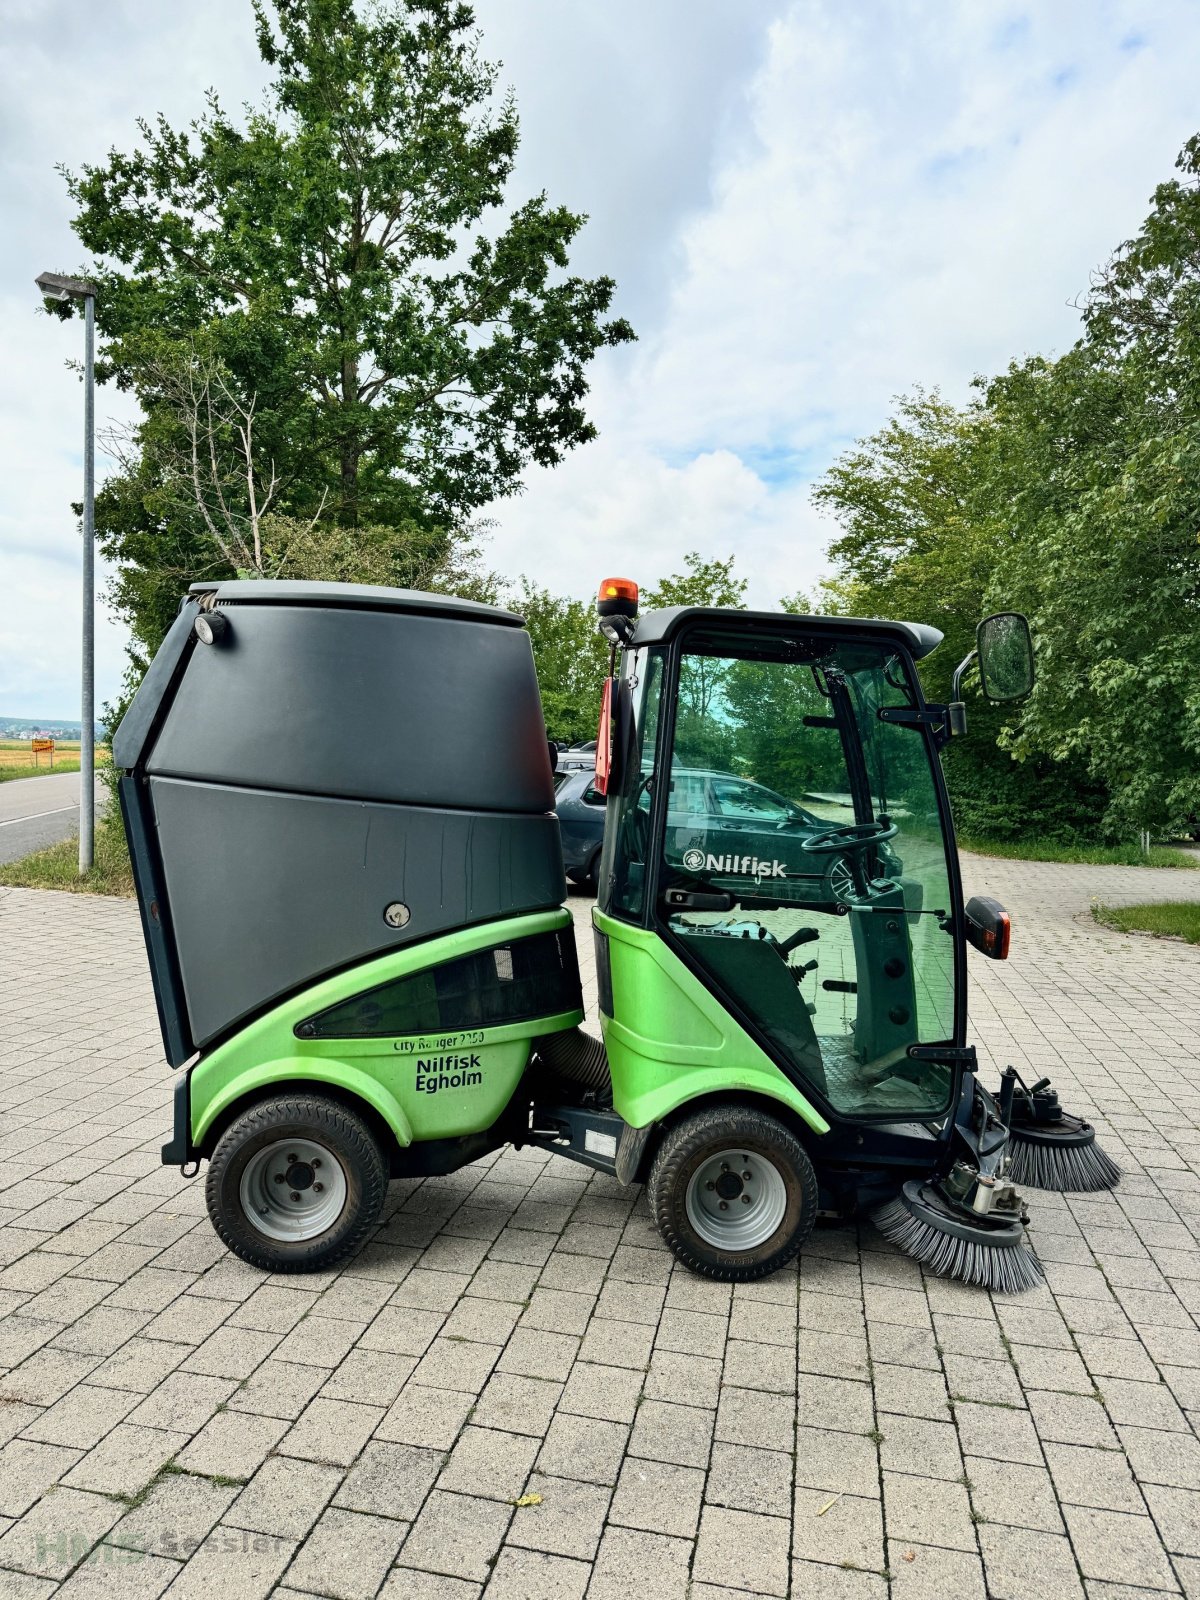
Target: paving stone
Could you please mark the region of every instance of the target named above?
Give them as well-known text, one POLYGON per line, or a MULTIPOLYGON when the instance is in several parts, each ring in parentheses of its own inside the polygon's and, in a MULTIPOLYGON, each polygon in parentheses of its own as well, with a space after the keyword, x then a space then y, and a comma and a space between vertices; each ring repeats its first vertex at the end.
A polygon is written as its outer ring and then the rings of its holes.
POLYGON ((321 1398, 388 1407, 394 1402, 416 1366, 415 1358, 398 1357, 388 1353, 355 1349, 350 1352, 320 1386, 321 1398))
POLYGON ((538 1471, 552 1476, 571 1477, 598 1484, 615 1485, 630 1433, 629 1425, 563 1414, 554 1417, 537 1458, 538 1471))
MULTIPOLYGON (((723 1371, 721 1362, 714 1359, 685 1356, 675 1352, 654 1350, 645 1382, 645 1397, 680 1404, 716 1407, 722 1390, 723 1371)), ((732 1374, 726 1369, 723 1380, 731 1384, 735 1383, 732 1374)))
POLYGON ((330 1507, 322 1515, 287 1572, 289 1583, 303 1590, 309 1590, 341 1600, 373 1600, 409 1529, 405 1523, 330 1507))
POLYGON ((481 1585, 448 1576, 399 1567, 393 1570, 380 1592, 379 1600, 478 1600, 483 1591, 481 1585))
POLYGON ((648 1367, 654 1342, 654 1330, 645 1326, 597 1317, 593 1316, 579 1350, 579 1358, 585 1361, 643 1371, 648 1367))
POLYGON ((112 1495, 133 1496, 139 1494, 187 1441, 186 1433, 126 1424, 115 1428, 68 1473, 64 1481, 73 1487, 112 1495))
POLYGON ((704 1473, 700 1469, 641 1459, 629 1456, 622 1467, 608 1519, 616 1524, 679 1537, 690 1537, 695 1534, 704 1490, 704 1473))
POLYGON ((790 1575, 788 1553, 788 1524, 786 1519, 710 1506, 703 1509, 693 1568, 693 1577, 698 1584, 706 1582, 743 1589, 760 1596, 783 1596, 787 1594, 790 1575))
POLYGON ((1047 1444, 1045 1448, 1046 1459, 1059 1498, 1063 1503, 1115 1511, 1143 1512, 1144 1504, 1125 1457, 1119 1452, 1083 1446, 1047 1444))
POLYGON ((967 1490, 961 1483, 885 1472, 883 1476, 883 1496, 889 1536, 904 1541, 954 1548, 975 1553, 976 1542, 967 1490))
POLYGON ((1064 1512, 1075 1553, 1085 1578, 1170 1590, 1175 1587, 1174 1574, 1150 1516, 1066 1505, 1064 1512))
POLYGON ((294 1421, 325 1383, 328 1376, 324 1369, 277 1361, 273 1358, 265 1361, 250 1378, 239 1385, 229 1400, 230 1409, 294 1421))
POLYGON ((1135 1474, 1141 1482, 1155 1483, 1200 1491, 1200 1441, 1194 1436, 1125 1425, 1117 1427, 1121 1443, 1135 1474))
POLYGON ((490 1576, 491 1566, 513 1515, 512 1508, 493 1501, 446 1492, 435 1488, 428 1497, 399 1554, 397 1564, 483 1583, 490 1576))
POLYGON ((60 1487, 56 1492, 44 1496, 0 1537, 0 1567, 43 1577, 61 1579, 88 1554, 119 1518, 122 1508, 118 1503, 104 1496, 60 1487))
POLYGON ((507 1535, 507 1544, 512 1547, 541 1550, 548 1553, 590 1560, 596 1554, 611 1496, 607 1487, 535 1473, 528 1482, 525 1494, 541 1496, 539 1503, 518 1507, 507 1535))
POLYGON ((190 1435, 200 1430, 221 1406, 225 1405, 236 1386, 233 1381, 177 1371, 168 1375, 126 1415, 128 1422, 142 1426, 164 1428, 190 1435))
POLYGON ((299 1418, 278 1442, 278 1449, 281 1454, 346 1466, 352 1462, 386 1414, 381 1407, 318 1398, 312 1401, 299 1418))
MULTIPOLYGON (((970 1553, 888 1540, 888 1568, 892 1576, 891 1592, 893 1600, 986 1600, 983 1568, 979 1557, 970 1553)), ((821 1600, 817 1591, 812 1600, 821 1600)), ((806 1595, 797 1600, 809 1600, 806 1595)))
POLYGON ((825 1491, 799 1487, 795 1490, 793 1540, 793 1552, 796 1558, 839 1565, 846 1563, 869 1570, 882 1571, 884 1567, 883 1526, 879 1500, 847 1495, 830 1496, 825 1491))
POLYGON ((519 1328, 510 1337, 497 1364, 497 1371, 564 1382, 569 1375, 580 1348, 581 1341, 577 1336, 549 1333, 542 1330, 519 1328))
POLYGON ((260 1466, 270 1451, 277 1446, 287 1430, 287 1424, 278 1419, 228 1411, 216 1414, 179 1454, 178 1464, 189 1472, 247 1480, 260 1466))
POLYGON ((172 1472, 154 1482, 142 1504, 129 1511, 107 1536, 107 1542, 133 1550, 149 1550, 155 1554, 186 1560, 200 1547, 240 1492, 233 1483, 216 1483, 181 1472, 172 1472))
POLYGON ((449 1450, 474 1406, 471 1396, 459 1392, 424 1388, 414 1383, 409 1383, 374 1430, 380 1440, 418 1445, 449 1450))
POLYGON ((1200 1494, 1190 1490, 1157 1485, 1146 1485, 1143 1492, 1163 1542, 1168 1550, 1178 1554, 1200 1557, 1200 1494))
MULTIPOLYGON (((1043 1468, 1030 1466, 1015 1468, 1012 1464, 975 1457, 967 1457, 965 1467, 973 1513, 982 1520, 1055 1533, 1062 1533, 1064 1529, 1051 1475, 1043 1468)), ((1070 1449, 1074 1447, 1052 1447, 1056 1449, 1070 1449)))
POLYGON ((591 1565, 587 1562, 535 1551, 505 1547, 500 1554, 485 1592, 488 1600, 582 1600, 591 1575, 591 1565))
POLYGON ((24 1439, 13 1439, 0 1450, 0 1513, 11 1518, 20 1518, 50 1486, 58 1482, 82 1456, 82 1451, 24 1439))
POLYGON ((1066 1537, 1029 1530, 984 1524, 978 1529, 989 1594, 996 1600, 1043 1600, 1051 1594, 1058 1600, 1082 1600, 1083 1592, 1071 1547, 1066 1537))
POLYGON ((342 1476, 340 1469, 319 1463, 298 1461, 290 1458, 273 1457, 264 1462, 223 1516, 229 1525, 298 1540, 305 1537, 339 1486, 342 1476))
POLYGON ((165 1593, 173 1600, 258 1600, 270 1593, 291 1559, 296 1547, 292 1541, 218 1524, 183 1568, 165 1593))
POLYGON ((688 1571, 694 1549, 691 1541, 610 1525, 604 1531, 587 1594, 587 1600, 629 1600, 632 1574, 636 1574, 636 1592, 639 1600, 686 1600, 697 1593, 697 1586, 690 1583, 688 1571))
POLYGON ((802 1374, 797 1393, 796 1412, 799 1424, 855 1433, 869 1433, 875 1426, 874 1396, 870 1385, 841 1379, 802 1374))
POLYGON ((564 1412, 618 1422, 632 1422, 645 1376, 641 1372, 578 1361, 561 1395, 560 1406, 564 1412))
POLYGON ((87 1449, 95 1445, 138 1404, 138 1396, 127 1391, 81 1384, 52 1406, 33 1424, 25 1430, 25 1437, 48 1443, 87 1449))
POLYGON ((802 1427, 797 1430, 795 1454, 795 1482, 805 1487, 878 1498, 880 1491, 879 1463, 876 1445, 871 1437, 813 1428, 802 1427))
POLYGON ((797 1387, 795 1359, 791 1351, 786 1348, 730 1339, 725 1351, 724 1381, 743 1388, 764 1390, 785 1395, 793 1394, 797 1387))
POLYGON ((1034 1392, 1029 1397, 1029 1407, 1039 1436, 1043 1442, 1071 1443, 1116 1449, 1118 1442, 1103 1406, 1091 1398, 1046 1392, 1034 1392))
POLYGON ((954 1481, 962 1478, 963 1466, 957 1430, 952 1422, 941 1422, 888 1413, 880 1422, 880 1459, 883 1469, 954 1481))
MULTIPOLYGON (((863 1572, 804 1561, 797 1561, 792 1563, 792 1593, 796 1600, 887 1600, 888 1584, 883 1574, 863 1572)), ((717 1591, 701 1586, 693 1592, 697 1600, 717 1600, 718 1596, 741 1600, 734 1591, 717 1591)))
POLYGON ((785 1518, 790 1515, 793 1472, 792 1456, 780 1452, 761 1450, 739 1445, 719 1443, 713 1447, 711 1470, 705 1497, 708 1503, 785 1518))
MULTIPOLYGON (((56 1593, 68 1600, 108 1600, 155 1600, 170 1584, 180 1570, 180 1562, 146 1552, 133 1550, 101 1542, 56 1593)), ((3 1579, 0 1574, 0 1594, 4 1594, 3 1579)))
POLYGON ((525 1435, 468 1425, 460 1436, 438 1479, 440 1488, 501 1501, 509 1505, 522 1495, 540 1447, 538 1439, 525 1435))
POLYGON ((439 1336, 421 1358, 414 1372, 414 1380, 423 1386, 458 1390, 477 1395, 481 1392, 501 1352, 501 1346, 439 1336))
POLYGON ((951 1416, 946 1382, 940 1373, 880 1363, 874 1367, 874 1384, 876 1403, 880 1411, 922 1417, 932 1420, 948 1420, 951 1416))
MULTIPOLYGON (((1043 1464, 1042 1448, 1032 1418, 1028 1412, 970 1403, 959 1403, 952 1407, 959 1434, 971 1454, 1017 1463, 1035 1465, 1043 1464)), ((891 1430, 893 1425, 889 1419, 886 1429, 891 1430)))
POLYGON ((710 1410, 645 1399, 639 1407, 629 1445, 630 1455, 683 1466, 705 1468, 708 1464, 715 1414, 710 1410))

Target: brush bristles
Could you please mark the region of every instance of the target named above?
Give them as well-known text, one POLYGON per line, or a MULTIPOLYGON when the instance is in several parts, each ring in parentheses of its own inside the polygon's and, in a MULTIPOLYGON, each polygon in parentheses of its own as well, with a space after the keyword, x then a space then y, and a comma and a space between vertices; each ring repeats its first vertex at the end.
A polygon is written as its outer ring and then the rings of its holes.
POLYGON ((1031 1250, 1023 1246, 999 1246, 958 1238, 913 1215, 901 1198, 896 1198, 872 1213, 872 1220, 879 1231, 902 1251, 926 1265, 935 1273, 1001 1293, 1016 1294, 1038 1287, 1045 1281, 1041 1264, 1031 1250))
POLYGON ((1008 1147, 1011 1162, 1007 1174, 1014 1184, 1063 1193, 1100 1191, 1115 1188, 1121 1179, 1121 1170, 1094 1139, 1085 1144, 1055 1144, 1024 1139, 1018 1125, 1011 1132, 1008 1147))

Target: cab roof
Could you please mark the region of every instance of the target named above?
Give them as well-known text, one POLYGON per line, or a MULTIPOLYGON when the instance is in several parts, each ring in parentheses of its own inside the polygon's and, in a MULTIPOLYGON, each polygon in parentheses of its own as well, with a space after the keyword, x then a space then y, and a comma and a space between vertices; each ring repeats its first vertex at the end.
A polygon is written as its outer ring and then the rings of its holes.
POLYGON ((679 606, 649 612, 638 617, 630 648, 666 642, 685 625, 692 622, 725 623, 778 630, 784 624, 791 631, 842 636, 851 635, 883 643, 891 640, 903 645, 917 661, 930 654, 942 641, 944 636, 940 630, 925 624, 879 619, 870 619, 692 606, 679 606))

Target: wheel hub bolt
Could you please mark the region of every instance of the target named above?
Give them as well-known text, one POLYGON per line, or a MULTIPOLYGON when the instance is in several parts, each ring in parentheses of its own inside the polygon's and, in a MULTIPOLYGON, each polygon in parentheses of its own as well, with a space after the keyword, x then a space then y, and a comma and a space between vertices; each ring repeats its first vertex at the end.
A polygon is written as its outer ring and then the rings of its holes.
POLYGON ((743 1171, 742 1176, 743 1180, 750 1181, 752 1177, 751 1171, 747 1169, 743 1171))
POLYGON ((281 1184, 286 1180, 283 1174, 275 1174, 274 1180, 276 1183, 281 1184))
POLYGON ((709 1180, 706 1184, 706 1190, 711 1191, 715 1190, 715 1182, 709 1180))
POLYGON ((289 1164, 294 1164, 297 1158, 294 1154, 289 1154, 287 1158, 289 1164))
POLYGON ((721 1172, 728 1172, 730 1169, 728 1163, 722 1162, 721 1167, 721 1172))
POLYGON ((314 1157, 309 1164, 315 1169, 319 1168, 321 1166, 321 1162, 319 1158, 314 1157))
POLYGON ((724 1211, 728 1209, 728 1202, 724 1200, 719 1202, 720 1210, 724 1211))
POLYGON ((742 1194, 741 1199, 743 1204, 750 1204, 752 1198, 747 1194, 742 1194))
POLYGON ((312 1186, 315 1192, 323 1192, 323 1183, 317 1182, 312 1186))
POLYGON ((290 1197, 294 1202, 299 1202, 301 1198, 300 1193, 293 1191, 290 1197))

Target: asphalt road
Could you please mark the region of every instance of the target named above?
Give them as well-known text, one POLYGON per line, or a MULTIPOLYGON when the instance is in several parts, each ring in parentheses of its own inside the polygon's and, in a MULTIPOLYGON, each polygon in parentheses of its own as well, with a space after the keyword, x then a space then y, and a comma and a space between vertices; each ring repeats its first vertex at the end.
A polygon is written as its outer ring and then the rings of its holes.
MULTIPOLYGON (((0 863, 10 862, 78 833, 79 772, 47 774, 0 784, 0 863)), ((107 796, 103 781, 96 779, 97 808, 107 796)))

